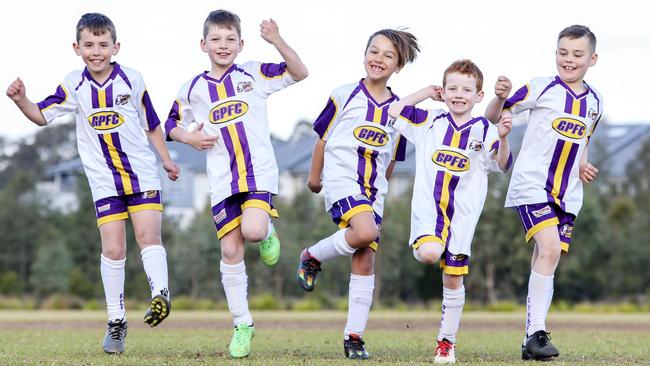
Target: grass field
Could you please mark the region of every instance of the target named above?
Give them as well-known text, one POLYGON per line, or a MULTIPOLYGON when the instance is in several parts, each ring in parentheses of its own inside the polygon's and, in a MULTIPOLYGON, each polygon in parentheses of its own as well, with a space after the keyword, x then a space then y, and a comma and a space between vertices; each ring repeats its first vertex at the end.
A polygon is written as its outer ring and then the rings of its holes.
MULTIPOLYGON (((176 312, 159 327, 151 329, 141 322, 141 314, 129 311, 129 330, 125 354, 117 356, 104 354, 101 348, 105 325, 104 312, 45 311, 41 312, 0 311, 0 365, 28 364, 35 365, 208 365, 234 364, 257 365, 325 365, 354 364, 342 357, 342 332, 346 314, 341 312, 254 312, 257 332, 250 357, 243 360, 231 360, 226 350, 233 330, 228 312, 176 312)), ((558 365, 650 365, 650 314, 592 314, 552 313, 547 325, 562 355, 551 364, 558 365)), ((423 365, 433 363, 433 342, 439 323, 439 312, 396 312, 372 311, 365 339, 372 359, 363 364, 374 365, 423 365)), ((524 313, 491 313, 469 312, 464 314, 458 338, 457 358, 460 364, 500 365, 536 363, 520 361, 519 345, 521 341, 524 313)))

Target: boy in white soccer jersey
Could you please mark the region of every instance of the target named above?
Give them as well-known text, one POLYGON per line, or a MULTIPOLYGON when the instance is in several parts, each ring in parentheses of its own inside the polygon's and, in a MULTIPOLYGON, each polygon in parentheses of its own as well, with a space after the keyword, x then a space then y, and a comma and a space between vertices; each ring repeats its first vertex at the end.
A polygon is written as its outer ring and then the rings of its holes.
POLYGON ((391 126, 416 146, 416 170, 411 207, 411 226, 409 243, 417 260, 427 264, 434 264, 440 261, 440 266, 443 270, 443 290, 442 315, 434 362, 438 364, 455 363, 455 340, 465 299, 463 276, 467 275, 473 234, 483 208, 488 186, 488 172, 506 172, 512 160, 507 140, 511 127, 511 120, 506 115, 497 127, 482 117, 472 117, 473 106, 482 100, 484 94, 482 90, 483 76, 479 68, 469 60, 460 60, 451 64, 444 73, 442 96, 448 110, 423 110, 412 106, 428 98, 439 100, 437 87, 425 87, 390 106, 391 126))
POLYGON ((510 81, 504 77, 500 78, 499 92, 488 108, 486 115, 492 121, 497 120, 503 108, 517 114, 529 110, 528 123, 521 149, 514 167, 505 202, 505 207, 516 207, 526 233, 526 242, 533 238, 536 244, 532 255, 527 302, 526 337, 522 346, 522 359, 547 360, 559 355, 558 349, 552 345, 545 324, 553 293, 553 279, 561 254, 568 251, 575 219, 581 207, 583 193, 582 182, 589 183, 596 177, 598 170, 588 162, 587 148, 589 140, 603 112, 603 97, 583 80, 586 72, 597 60, 595 35, 586 26, 574 25, 561 30, 558 37, 556 55, 557 77, 536 77, 507 100, 511 87, 510 81))
POLYGON ((38 103, 33 103, 27 98, 23 82, 19 78, 11 84, 6 93, 16 104, 29 120, 40 126, 44 126, 58 117, 70 113, 75 113, 78 150, 92 192, 101 239, 101 273, 108 313, 108 327, 103 344, 105 353, 123 353, 127 328, 124 304, 124 292, 126 245, 125 222, 130 214, 134 228, 136 240, 141 249, 143 265, 150 284, 152 299, 144 321, 153 327, 167 317, 171 309, 168 281, 166 254, 161 238, 162 206, 160 192, 161 186, 156 155, 149 147, 148 138, 158 152, 169 178, 176 181, 180 171, 170 158, 164 140, 161 127, 140 73, 110 60, 118 53, 120 46, 116 41, 116 32, 112 21, 103 14, 87 13, 82 16, 77 25, 74 49, 86 65, 85 69, 71 72, 51 96, 38 103))
POLYGON ((344 352, 346 357, 354 359, 365 359, 369 357, 362 338, 366 325, 374 291, 374 260, 379 241, 379 227, 382 221, 384 196, 387 191, 388 180, 396 160, 404 160, 406 143, 388 124, 388 106, 397 99, 386 83, 393 73, 398 72, 405 64, 414 60, 419 49, 416 38, 408 32, 386 29, 374 33, 369 39, 366 47, 364 64, 367 75, 358 82, 342 86, 334 90, 326 106, 314 123, 314 129, 319 137, 314 149, 308 187, 317 194, 324 187, 326 209, 341 230, 302 251, 297 275, 300 286, 307 291, 313 291, 321 263, 342 255, 353 256, 349 292, 348 320, 344 331, 344 352))
POLYGON ((250 352, 250 344, 255 332, 247 300, 247 278, 244 260, 244 240, 259 243, 260 255, 264 263, 270 266, 277 262, 280 252, 280 244, 270 218, 279 216, 272 204, 272 196, 278 192, 278 171, 271 142, 266 110, 266 100, 269 95, 307 77, 308 71, 297 54, 280 36, 277 24, 272 19, 261 22, 261 37, 275 47, 285 61, 277 64, 252 61, 241 64, 233 63, 243 46, 239 16, 225 10, 217 10, 210 13, 204 24, 201 48, 210 58, 212 70, 198 74, 182 86, 166 123, 168 138, 188 144, 199 150, 206 150, 212 210, 222 255, 220 266, 223 285, 235 328, 229 350, 232 358, 246 357, 250 352), (190 123, 198 123, 197 129, 190 128, 190 123))

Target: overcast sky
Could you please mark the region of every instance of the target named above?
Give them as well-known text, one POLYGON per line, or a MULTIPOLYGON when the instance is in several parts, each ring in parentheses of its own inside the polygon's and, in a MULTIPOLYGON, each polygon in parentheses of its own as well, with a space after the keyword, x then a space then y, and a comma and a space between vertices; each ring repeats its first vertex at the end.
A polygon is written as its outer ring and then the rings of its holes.
POLYGON ((331 90, 340 85, 357 81, 364 76, 363 53, 368 36, 380 28, 407 27, 418 37, 422 51, 415 63, 407 66, 388 83, 402 97, 426 84, 441 84, 443 70, 455 59, 471 58, 484 72, 486 97, 475 109, 475 115, 480 115, 493 95, 493 86, 498 74, 510 76, 516 88, 533 77, 556 75, 554 54, 557 34, 564 27, 573 24, 587 24, 598 37, 598 63, 588 72, 586 80, 603 94, 605 101, 605 116, 610 123, 650 122, 650 114, 646 106, 650 101, 650 28, 646 12, 638 10, 641 2, 622 0, 612 2, 551 0, 530 2, 522 1, 433 1, 429 0, 369 1, 354 0, 300 1, 226 0, 222 1, 144 0, 93 0, 51 1, 5 1, 0 17, 0 35, 2 42, 0 57, 0 114, 3 126, 0 135, 13 139, 33 134, 37 127, 27 120, 4 93, 8 85, 19 75, 25 82, 29 99, 37 102, 52 93, 67 73, 85 66, 72 48, 77 20, 84 12, 100 12, 109 16, 115 24, 122 47, 115 60, 142 73, 159 117, 164 120, 181 85, 195 75, 210 68, 209 59, 199 48, 203 22, 209 12, 221 8, 233 11, 242 18, 242 37, 246 43, 236 62, 251 60, 278 62, 282 60, 274 48, 259 37, 259 23, 267 17, 278 21, 281 35, 298 53, 311 73, 307 79, 269 97, 269 116, 272 133, 284 138, 289 137, 296 122, 302 119, 312 121, 321 111, 331 90))

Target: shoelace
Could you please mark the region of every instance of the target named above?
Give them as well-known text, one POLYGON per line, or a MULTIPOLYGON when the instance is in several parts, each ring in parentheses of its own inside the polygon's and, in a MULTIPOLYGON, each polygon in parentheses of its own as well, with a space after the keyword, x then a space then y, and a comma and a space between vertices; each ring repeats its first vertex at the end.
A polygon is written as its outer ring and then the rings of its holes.
POLYGON ((319 272, 321 271, 321 267, 320 262, 319 262, 311 257, 309 257, 309 258, 303 261, 303 263, 306 267, 305 272, 309 275, 315 275, 319 272))
POLYGON ((115 340, 119 340, 123 338, 123 333, 125 329, 125 324, 120 322, 116 322, 114 323, 109 323, 109 328, 108 333, 110 334, 111 338, 115 340))
POLYGON ((535 338, 539 346, 541 347, 545 347, 551 339, 550 333, 546 332, 543 334, 541 334, 535 338))
POLYGON ((452 347, 452 344, 445 339, 446 340, 441 341, 438 345, 439 354, 445 357, 449 355, 449 352, 452 347))
POLYGON ((237 328, 236 326, 235 337, 236 343, 244 343, 247 339, 247 334, 246 329, 248 328, 238 326, 237 328))
POLYGON ((365 343, 361 338, 350 336, 348 340, 349 348, 352 351, 364 351, 364 347, 363 347, 365 343))

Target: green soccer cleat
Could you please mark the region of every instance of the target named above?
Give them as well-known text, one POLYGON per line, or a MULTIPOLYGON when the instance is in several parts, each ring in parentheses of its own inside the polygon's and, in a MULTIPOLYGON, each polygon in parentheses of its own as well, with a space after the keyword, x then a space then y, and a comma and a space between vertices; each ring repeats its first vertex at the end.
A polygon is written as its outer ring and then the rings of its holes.
POLYGON ((144 322, 152 327, 156 326, 164 320, 170 314, 171 308, 171 304, 169 300, 165 296, 161 295, 155 295, 150 302, 150 306, 146 313, 144 318, 144 322))
POLYGON ((280 254, 280 241, 274 228, 272 232, 268 238, 260 242, 259 246, 260 250, 260 256, 263 262, 268 266, 272 266, 276 264, 279 258, 280 254))
POLYGON ((247 357, 250 353, 251 341, 255 334, 255 330, 254 326, 250 326, 243 323, 235 327, 232 339, 229 348, 230 353, 231 357, 236 358, 240 358, 247 357))

